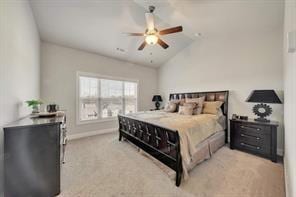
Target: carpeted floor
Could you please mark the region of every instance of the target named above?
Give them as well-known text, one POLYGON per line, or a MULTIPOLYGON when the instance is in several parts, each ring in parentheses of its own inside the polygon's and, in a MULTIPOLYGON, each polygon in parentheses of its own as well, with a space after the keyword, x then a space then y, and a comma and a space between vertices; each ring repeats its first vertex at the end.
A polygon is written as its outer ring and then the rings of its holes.
POLYGON ((195 167, 190 173, 190 177, 188 181, 183 181, 180 187, 175 187, 174 182, 163 170, 148 158, 139 153, 136 149, 126 142, 119 142, 117 134, 113 133, 70 141, 67 147, 66 158, 66 163, 62 167, 62 191, 60 196, 67 197, 136 197, 195 197, 285 197, 284 186, 283 165, 278 163, 272 163, 271 161, 225 147, 221 148, 212 158, 195 167))

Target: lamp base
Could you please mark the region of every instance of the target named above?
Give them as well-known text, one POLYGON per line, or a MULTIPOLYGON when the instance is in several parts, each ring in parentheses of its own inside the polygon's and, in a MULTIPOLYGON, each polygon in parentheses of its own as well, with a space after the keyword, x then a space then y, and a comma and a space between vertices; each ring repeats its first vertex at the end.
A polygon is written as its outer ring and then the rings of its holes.
POLYGON ((156 110, 159 110, 160 104, 157 100, 155 103, 156 110))
POLYGON ((262 117, 254 119, 255 121, 262 122, 269 122, 271 121, 265 118, 260 118, 262 117))
POLYGON ((256 119, 254 119, 255 121, 262 122, 269 122, 271 121, 265 118, 266 117, 267 117, 271 115, 272 113, 272 109, 269 105, 261 103, 262 104, 257 104, 253 107, 253 111, 255 115, 260 116, 256 119))

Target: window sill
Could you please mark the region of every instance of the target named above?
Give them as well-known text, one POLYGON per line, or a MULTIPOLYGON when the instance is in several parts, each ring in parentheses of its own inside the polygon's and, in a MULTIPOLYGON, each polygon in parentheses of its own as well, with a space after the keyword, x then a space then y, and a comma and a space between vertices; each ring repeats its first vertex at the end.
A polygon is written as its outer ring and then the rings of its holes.
POLYGON ((95 120, 80 121, 78 121, 77 120, 76 125, 80 125, 91 124, 100 123, 107 122, 116 121, 117 119, 117 117, 113 117, 111 118, 107 118, 95 120))

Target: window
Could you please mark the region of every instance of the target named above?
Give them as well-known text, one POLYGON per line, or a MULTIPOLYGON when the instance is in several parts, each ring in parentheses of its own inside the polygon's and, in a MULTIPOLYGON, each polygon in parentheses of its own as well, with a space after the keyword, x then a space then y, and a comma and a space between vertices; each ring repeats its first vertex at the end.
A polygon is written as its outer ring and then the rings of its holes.
POLYGON ((78 73, 78 90, 79 94, 78 101, 78 121, 82 123, 83 122, 87 122, 110 119, 117 117, 117 115, 121 113, 124 114, 132 113, 137 111, 137 89, 138 85, 136 81, 128 80, 116 79, 109 77, 104 77, 96 76, 88 74, 82 74, 78 73))

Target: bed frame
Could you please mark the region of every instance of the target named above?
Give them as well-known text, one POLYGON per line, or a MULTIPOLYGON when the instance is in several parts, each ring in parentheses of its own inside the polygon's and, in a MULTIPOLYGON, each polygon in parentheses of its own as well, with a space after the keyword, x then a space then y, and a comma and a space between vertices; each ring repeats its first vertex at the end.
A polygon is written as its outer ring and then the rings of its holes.
MULTIPOLYGON (((179 186, 181 182, 182 172, 183 172, 181 155, 180 150, 180 139, 178 131, 160 126, 123 115, 118 115, 119 123, 119 142, 123 137, 137 146, 172 169, 176 172, 176 186, 179 186)), ((224 102, 221 108, 223 113, 226 117, 225 123, 226 127, 225 132, 225 143, 229 142, 228 141, 228 101, 229 91, 216 91, 212 92, 204 92, 184 93, 180 93, 170 94, 169 100, 178 99, 193 98, 197 98, 205 96, 205 101, 222 101, 224 102)))

